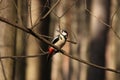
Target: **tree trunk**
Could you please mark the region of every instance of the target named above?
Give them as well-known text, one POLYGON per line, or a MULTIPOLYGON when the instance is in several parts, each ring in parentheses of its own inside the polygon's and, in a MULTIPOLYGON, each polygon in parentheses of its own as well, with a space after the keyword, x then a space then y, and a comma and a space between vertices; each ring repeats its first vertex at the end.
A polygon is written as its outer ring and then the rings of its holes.
MULTIPOLYGON (((38 76, 42 77, 39 79, 44 80, 51 80, 51 64, 47 64, 47 55, 43 55, 45 56, 41 56, 40 63, 40 69, 41 75, 38 76)), ((47 36, 51 35, 49 34, 50 28, 50 15, 46 15, 48 16, 42 21, 41 22, 40 26, 39 27, 39 33, 43 35, 47 36)), ((41 16, 39 17, 43 17, 49 10, 49 8, 47 7, 42 7, 41 10, 41 16)), ((46 52, 48 51, 48 47, 49 45, 44 43, 40 41, 40 45, 42 49, 46 52)), ((45 3, 46 5, 46 1, 48 3, 47 6, 49 6, 50 6, 50 1, 46 0, 41 0, 41 5, 44 6, 46 6, 45 3)))
MULTIPOLYGON (((39 75, 41 75, 40 71, 39 73, 40 69, 40 64, 39 57, 34 57, 36 58, 27 58, 26 61, 26 80, 39 80, 39 75)), ((28 13, 28 28, 32 28, 33 26, 33 22, 34 24, 37 19, 39 15, 41 9, 40 8, 40 1, 38 0, 29 0, 28 3, 28 8, 29 6, 28 10, 29 8, 28 13)), ((28 34, 27 39, 26 54, 29 55, 36 55, 40 53, 39 48, 40 47, 39 44, 36 39, 32 36, 28 34)), ((34 31, 35 31, 39 28, 35 28, 34 31)))
MULTIPOLYGON (((99 21, 100 20, 104 21, 105 23, 109 24, 109 19, 110 15, 109 17, 110 13, 109 15, 110 10, 109 12, 110 1, 108 0, 94 0, 92 1, 92 5, 91 10, 92 10, 91 21, 91 39, 89 49, 89 58, 90 62, 91 62, 98 65, 103 66, 105 66, 105 50, 107 42, 107 39, 108 27, 104 25, 104 24, 99 21), (96 16, 93 16, 94 15, 96 16)), ((88 71, 88 75, 87 80, 104 80, 105 78, 105 71, 100 69, 92 68, 94 67, 89 67, 88 71)))
MULTIPOLYGON (((120 70, 120 63, 119 65, 120 61, 120 57, 119 59, 120 53, 120 48, 119 50, 120 45, 120 41, 117 36, 116 36, 112 30, 110 30, 108 39, 109 41, 107 48, 106 57, 106 67, 112 68, 113 69, 120 70)), ((120 1, 119 0, 115 1, 116 0, 111 0, 111 20, 112 18, 111 22, 112 21, 110 25, 111 25, 113 29, 117 34, 118 35, 120 36, 120 29, 119 20, 119 16, 120 14, 118 9, 120 4, 120 1)), ((106 80, 119 80, 120 78, 120 76, 112 72, 106 71, 106 80)))
MULTIPOLYGON (((29 15, 28 20, 28 24, 29 28, 33 28, 31 29, 37 33, 37 34, 48 35, 49 33, 49 15, 44 19, 42 21, 40 20, 43 16, 44 15, 45 15, 48 10, 48 8, 44 7, 46 5, 44 5, 46 1, 47 0, 31 0, 31 5, 28 6, 31 6, 31 18, 30 16, 30 12, 27 14, 29 15), (37 25, 34 27, 32 26, 37 25)), ((46 64, 47 59, 46 56, 42 56, 40 57, 27 59, 26 62, 26 80, 50 80, 50 71, 51 67, 50 69, 51 66, 48 64, 46 64)), ((30 34, 27 41, 27 50, 26 48, 27 55, 36 55, 44 52, 40 51, 41 49, 45 51, 47 51, 48 45, 47 45, 44 43, 40 41, 39 41, 32 36, 30 34)))
MULTIPOLYGON (((0 30, 0 55, 3 56, 13 56, 15 53, 15 48, 16 36, 15 38, 16 34, 16 29, 7 24, 0 22, 1 29, 0 30)), ((14 62, 13 59, 3 59, 5 60, 1 60, 0 65, 0 80, 15 80, 13 79, 14 77, 14 68, 13 70, 14 66, 14 62), (3 62, 3 66, 2 68, 2 64, 3 62)), ((15 23, 16 23, 16 18, 17 20, 16 13, 16 9, 14 5, 13 6, 14 1, 6 0, 2 0, 0 4, 0 8, 4 8, 1 10, 0 11, 0 16, 1 16, 8 19, 9 20, 15 23)))
MULTIPOLYGON (((23 28, 27 26, 27 15, 26 14, 28 13, 27 2, 26 0, 18 0, 17 3, 17 10, 18 24, 23 27, 23 28)), ((25 37, 25 32, 21 31, 22 30, 17 29, 16 38, 16 56, 25 56, 25 52, 26 44, 25 40, 26 36, 25 37)), ((25 59, 23 58, 21 59, 16 59, 15 64, 15 72, 14 77, 15 75, 15 80, 25 80, 25 59)))

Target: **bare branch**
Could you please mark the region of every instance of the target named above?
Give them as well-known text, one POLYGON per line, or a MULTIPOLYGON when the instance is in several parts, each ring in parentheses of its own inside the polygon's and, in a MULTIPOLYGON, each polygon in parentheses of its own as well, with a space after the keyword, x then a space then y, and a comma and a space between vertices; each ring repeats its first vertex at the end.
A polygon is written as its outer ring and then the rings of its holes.
POLYGON ((12 22, 5 18, 1 17, 0 16, 0 21, 4 22, 12 26, 13 27, 14 27, 21 30, 26 32, 29 33, 29 30, 26 28, 24 28, 15 23, 12 22))
POLYGON ((110 23, 110 25, 106 23, 102 20, 93 14, 87 7, 87 5, 86 0, 85 1, 85 9, 88 13, 94 17, 101 23, 108 27, 108 28, 112 30, 112 31, 120 41, 120 37, 117 33, 113 28, 112 25, 112 21, 115 15, 119 10, 119 8, 116 10, 112 17, 112 19, 110 23))
POLYGON ((30 21, 30 25, 33 26, 32 16, 31 11, 31 0, 28 0, 28 8, 30 21))
POLYGON ((78 43, 70 40, 67 40, 67 42, 69 42, 73 44, 77 44, 78 43))
POLYGON ((58 0, 50 9, 41 19, 42 20, 46 18, 49 14, 51 12, 52 12, 53 9, 58 5, 61 0, 58 0))
POLYGON ((72 56, 65 53, 63 55, 67 56, 72 59, 77 61, 88 65, 99 69, 103 69, 104 70, 113 72, 118 73, 120 74, 120 71, 115 70, 113 69, 100 66, 89 62, 78 58, 72 56))
POLYGON ((65 11, 64 12, 59 18, 62 18, 71 8, 72 10, 72 8, 76 3, 76 2, 80 0, 77 0, 65 11))
POLYGON ((1 66, 3 73, 4 79, 7 80, 7 78, 5 72, 3 61, 1 59, 1 53, 0 56, 0 60, 1 66))
POLYGON ((113 14, 111 18, 110 24, 111 26, 113 21, 115 17, 115 16, 118 12, 120 8, 119 6, 113 14))
POLYGON ((0 21, 4 22, 12 26, 13 27, 17 28, 25 32, 30 34, 40 40, 44 42, 58 50, 63 53, 64 51, 59 48, 51 43, 43 37, 41 36, 40 35, 40 34, 34 32, 30 29, 28 28, 24 28, 16 24, 11 22, 7 19, 2 17, 0 17, 0 21))
POLYGON ((48 54, 48 52, 44 53, 42 53, 37 55, 33 55, 21 56, 4 56, 0 57, 0 59, 7 59, 8 58, 13 59, 26 58, 31 58, 38 57, 48 54))
MULTIPOLYGON (((30 29, 26 28, 28 29, 25 29, 19 26, 18 25, 11 22, 4 18, 0 17, 0 21, 4 22, 12 26, 13 27, 17 28, 26 32, 30 34, 40 40, 53 47, 63 54, 63 55, 67 56, 72 59, 77 61, 88 65, 96 68, 105 70, 113 72, 118 73, 120 74, 120 71, 119 71, 112 69, 100 66, 97 65, 86 61, 80 59, 67 54, 64 50, 59 48, 51 43, 43 37, 39 36, 38 34, 34 32, 30 29)), ((6 58, 22 58, 35 57, 39 57, 39 55, 35 55, 31 56, 21 56, 23 57, 19 56, 11 56, 1 57, 1 59, 6 58)), ((46 54, 47 54, 47 53, 46 52, 46 54)))
POLYGON ((110 29, 112 30, 112 31, 116 36, 120 41, 120 37, 117 33, 113 28, 112 25, 110 25, 106 23, 102 20, 96 16, 88 9, 85 10, 88 12, 89 12, 89 14, 96 18, 98 21, 106 26, 110 29))

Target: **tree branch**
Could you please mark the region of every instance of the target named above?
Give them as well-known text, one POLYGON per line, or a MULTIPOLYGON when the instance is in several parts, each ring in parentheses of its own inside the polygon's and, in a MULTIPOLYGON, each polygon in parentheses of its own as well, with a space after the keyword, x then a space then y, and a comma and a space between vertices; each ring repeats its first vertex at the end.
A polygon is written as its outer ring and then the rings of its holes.
MULTIPOLYGON (((0 62, 3 73, 4 79, 7 80, 7 79, 4 67, 3 61, 0 59, 0 62)), ((1 53, 0 56, 1 58, 1 53)))
POLYGON ((94 64, 90 62, 77 58, 72 56, 65 53, 63 55, 67 56, 77 61, 88 65, 93 67, 105 70, 113 72, 118 73, 120 74, 120 71, 115 70, 110 68, 108 68, 94 64))
POLYGON ((61 0, 57 0, 57 1, 50 9, 41 19, 42 20, 46 18, 48 14, 50 14, 54 8, 58 5, 61 0))
MULTIPOLYGON (((0 21, 1 21, 10 25, 13 27, 14 27, 23 31, 30 34, 40 40, 51 46, 60 51, 63 55, 67 56, 72 59, 85 64, 96 68, 101 69, 108 71, 114 72, 115 73, 119 73, 120 75, 120 71, 119 71, 112 69, 101 66, 91 63, 87 61, 85 61, 81 59, 77 58, 67 54, 64 50, 59 48, 51 43, 42 36, 41 36, 34 32, 30 29, 28 28, 24 28, 16 24, 11 22, 7 19, 2 17, 0 17, 0 21)), ((41 55, 34 55, 32 56, 11 56, 1 57, 1 59, 10 58, 21 58, 34 57, 38 57, 41 55)))

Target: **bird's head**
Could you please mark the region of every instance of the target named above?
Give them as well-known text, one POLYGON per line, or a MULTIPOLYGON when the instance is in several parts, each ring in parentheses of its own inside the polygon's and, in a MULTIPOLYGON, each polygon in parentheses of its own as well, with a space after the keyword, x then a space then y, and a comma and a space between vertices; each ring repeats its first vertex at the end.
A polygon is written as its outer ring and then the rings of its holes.
POLYGON ((68 32, 64 30, 63 29, 61 34, 67 39, 68 35, 68 32))

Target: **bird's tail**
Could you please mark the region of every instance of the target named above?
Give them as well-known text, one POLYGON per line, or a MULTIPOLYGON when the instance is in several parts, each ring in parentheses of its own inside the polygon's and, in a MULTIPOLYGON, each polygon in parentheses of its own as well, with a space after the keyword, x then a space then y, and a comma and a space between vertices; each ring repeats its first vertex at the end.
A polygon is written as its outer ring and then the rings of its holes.
POLYGON ((51 63, 51 62, 53 55, 54 54, 48 54, 47 59, 47 64, 51 63))

